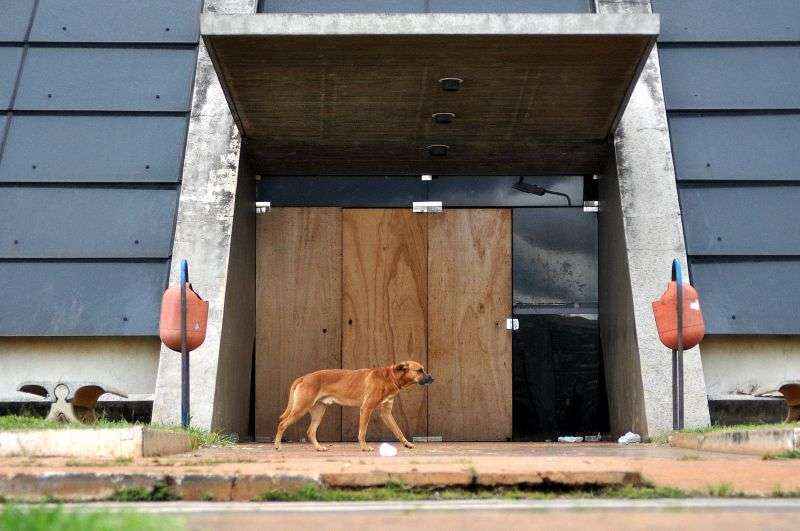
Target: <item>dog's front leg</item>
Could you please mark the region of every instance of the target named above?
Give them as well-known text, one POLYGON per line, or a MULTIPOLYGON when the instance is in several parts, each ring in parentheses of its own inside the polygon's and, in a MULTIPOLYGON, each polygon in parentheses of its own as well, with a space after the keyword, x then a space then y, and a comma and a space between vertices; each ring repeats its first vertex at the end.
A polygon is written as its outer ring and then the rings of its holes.
POLYGON ((371 401, 365 401, 360 408, 359 429, 358 438, 359 444, 362 451, 370 451, 373 449, 366 444, 366 437, 368 426, 372 412, 373 412, 377 405, 371 401))
POLYGON ((380 415, 382 420, 404 446, 409 449, 414 448, 414 444, 413 444, 407 440, 392 414, 393 401, 391 402, 387 402, 381 405, 380 415))

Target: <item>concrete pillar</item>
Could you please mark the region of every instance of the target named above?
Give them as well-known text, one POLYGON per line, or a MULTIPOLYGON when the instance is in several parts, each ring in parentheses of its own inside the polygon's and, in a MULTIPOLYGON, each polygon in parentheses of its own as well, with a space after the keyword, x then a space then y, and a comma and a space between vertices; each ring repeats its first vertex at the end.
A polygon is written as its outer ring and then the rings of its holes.
MULTIPOLYGON (((606 175, 602 176, 600 189, 601 209, 599 220, 600 321, 612 432, 619 434, 629 430, 651 437, 668 432, 672 427, 672 396, 671 351, 660 343, 651 310, 651 301, 659 296, 669 279, 672 259, 678 258, 686 269, 687 260, 657 50, 653 49, 649 56, 614 135, 611 161, 606 175)), ((709 416, 707 399, 699 347, 685 352, 685 418, 687 427, 709 425, 709 416)), ((597 13, 650 13, 651 8, 649 0, 596 0, 597 13)))
MULTIPOLYGON (((177 283, 181 258, 189 259, 190 280, 195 288, 211 304, 207 336, 203 345, 191 354, 191 425, 241 435, 247 434, 251 364, 254 338, 255 224, 254 213, 255 185, 241 158, 241 140, 212 64, 202 43, 199 48, 190 121, 172 254, 170 282, 177 283)), ((171 424, 180 423, 180 354, 161 347, 152 422, 171 424)), ((256 12, 257 0, 207 0, 204 10, 213 13, 243 14, 256 12)))

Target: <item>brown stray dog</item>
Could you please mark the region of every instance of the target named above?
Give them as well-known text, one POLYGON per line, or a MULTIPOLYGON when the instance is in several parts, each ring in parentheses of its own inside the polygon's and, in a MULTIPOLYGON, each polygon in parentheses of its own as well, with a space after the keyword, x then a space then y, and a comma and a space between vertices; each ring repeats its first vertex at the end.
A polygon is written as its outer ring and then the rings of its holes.
POLYGON ((305 375, 295 380, 290 388, 287 407, 280 417, 275 438, 275 449, 280 450, 283 433, 288 427, 308 413, 311 419, 307 432, 308 438, 318 452, 328 450, 317 442, 316 432, 328 405, 335 404, 352 407, 360 407, 359 430, 358 439, 362 451, 371 451, 365 440, 368 425, 372 412, 380 407, 380 418, 406 448, 415 447, 405 437, 391 413, 395 397, 401 390, 414 384, 427 385, 433 382, 431 375, 425 372, 423 365, 413 361, 407 361, 399 364, 380 368, 353 370, 336 369, 319 371, 305 375))

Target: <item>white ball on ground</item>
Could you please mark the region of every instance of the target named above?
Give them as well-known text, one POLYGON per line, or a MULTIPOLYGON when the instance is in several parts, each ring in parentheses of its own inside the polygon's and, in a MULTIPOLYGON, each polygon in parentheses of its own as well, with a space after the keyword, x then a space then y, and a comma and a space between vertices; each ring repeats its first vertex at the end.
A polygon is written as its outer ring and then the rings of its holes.
POLYGON ((398 451, 396 447, 388 443, 382 443, 379 448, 379 454, 383 457, 393 457, 397 455, 398 451))

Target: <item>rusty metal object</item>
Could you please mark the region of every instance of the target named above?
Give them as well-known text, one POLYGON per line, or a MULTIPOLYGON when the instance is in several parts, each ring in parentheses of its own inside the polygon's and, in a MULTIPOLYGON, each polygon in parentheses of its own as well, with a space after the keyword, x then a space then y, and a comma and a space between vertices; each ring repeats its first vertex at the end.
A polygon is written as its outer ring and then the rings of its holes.
POLYGON ((788 408, 788 413, 785 422, 796 422, 800 421, 800 383, 795 382, 782 385, 779 390, 787 404, 788 408))
POLYGON ((113 388, 105 387, 93 382, 25 382, 18 387, 18 391, 42 397, 51 400, 51 406, 47 419, 61 422, 90 424, 96 422, 95 406, 100 396, 107 393, 125 398, 129 398, 127 394, 113 388))

